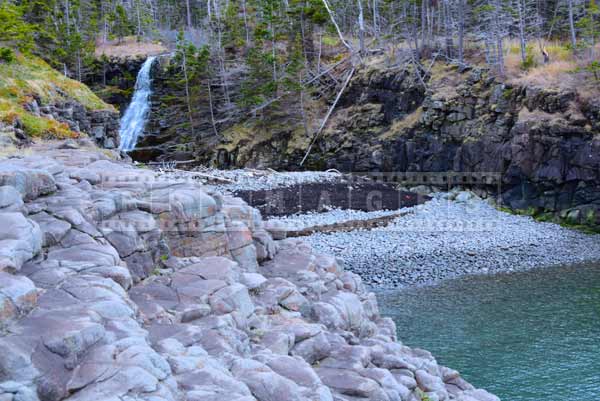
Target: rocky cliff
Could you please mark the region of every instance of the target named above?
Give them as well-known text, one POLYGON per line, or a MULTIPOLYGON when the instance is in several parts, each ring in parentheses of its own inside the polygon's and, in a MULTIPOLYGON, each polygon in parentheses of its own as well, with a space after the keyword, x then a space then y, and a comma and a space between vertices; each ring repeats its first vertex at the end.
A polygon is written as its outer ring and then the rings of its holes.
MULTIPOLYGON (((558 216, 572 224, 600 227, 600 101, 580 98, 577 93, 531 87, 513 86, 500 81, 481 69, 459 71, 452 66, 436 65, 430 73, 421 72, 421 80, 410 70, 387 70, 380 68, 365 68, 356 74, 304 167, 321 170, 332 168, 347 172, 391 172, 393 181, 410 186, 433 184, 431 180, 440 179, 436 184, 445 188, 454 184, 478 189, 484 194, 499 196, 506 207, 550 219, 558 216)), ((220 166, 256 165, 278 169, 298 169, 309 141, 302 129, 295 129, 294 124, 283 124, 281 119, 262 128, 258 123, 253 130, 239 125, 230 130, 236 135, 224 135, 224 140, 213 150, 213 160, 220 166)))
POLYGON ((68 78, 53 69, 40 59, 30 55, 18 55, 17 59, 9 63, 0 63, 0 143, 3 147, 20 146, 35 140, 77 138, 86 135, 94 139, 99 146, 107 148, 116 148, 119 143, 119 116, 115 109, 101 100, 86 86, 68 78))
MULTIPOLYGON (((485 195, 500 196, 503 205, 517 211, 588 227, 600 228, 600 101, 584 98, 575 92, 506 84, 483 69, 459 70, 455 67, 437 63, 429 72, 421 71, 420 77, 410 68, 389 70, 382 67, 365 67, 357 72, 303 168, 322 170, 333 168, 347 172, 392 172, 394 181, 407 186, 431 185, 431 172, 449 176, 436 184, 446 187, 458 184, 478 190, 485 195)), ((195 116, 196 126, 193 132, 183 103, 169 83, 165 68, 157 68, 153 111, 147 135, 132 156, 139 160, 193 160, 223 168, 247 166, 291 170, 297 170, 311 139, 292 105, 274 105, 274 110, 258 118, 228 115, 225 105, 217 104, 216 113, 219 135, 214 135, 206 105, 199 106, 195 116)), ((320 122, 318 113, 310 113, 311 108, 324 110, 328 105, 307 105, 311 127, 316 129, 320 122)))
POLYGON ((0 400, 177 400, 302 401, 412 401, 425 400, 498 401, 495 397, 466 383, 456 371, 440 366, 428 352, 409 348, 396 341, 396 328, 391 320, 380 316, 374 295, 366 291, 358 276, 344 271, 333 257, 317 254, 299 240, 283 239, 277 231, 274 239, 257 212, 238 199, 206 192, 194 181, 135 167, 107 156, 110 152, 79 148, 63 149, 59 146, 34 146, 31 156, 0 160, 0 221, 0 291, 0 400))
POLYGON ((198 164, 209 164, 213 155, 212 149, 222 140, 220 133, 241 120, 241 115, 231 100, 239 95, 242 70, 231 70, 229 78, 234 83, 227 86, 227 97, 220 81, 213 80, 210 100, 205 88, 201 94, 195 93, 192 102, 192 112, 190 116, 186 98, 186 94, 180 78, 175 78, 180 74, 179 66, 173 64, 169 57, 161 57, 155 64, 152 72, 153 84, 153 93, 151 97, 151 111, 144 135, 131 155, 134 159, 142 162, 170 160, 184 161, 196 159, 198 164))
MULTIPOLYGON (((341 109, 337 113, 328 131, 323 135, 313 160, 327 166, 349 171, 361 171, 466 173, 467 181, 459 183, 483 189, 494 195, 499 194, 505 205, 516 210, 526 210, 538 214, 557 214, 573 223, 600 227, 600 101, 580 99, 576 93, 528 87, 514 87, 501 82, 479 69, 460 72, 451 69, 441 72, 437 82, 430 77, 431 86, 426 88, 405 72, 365 70, 354 80, 341 109), (469 173, 499 177, 499 181, 489 186, 481 178, 472 182, 469 173)), ((429 184, 422 179, 418 184, 429 184)))

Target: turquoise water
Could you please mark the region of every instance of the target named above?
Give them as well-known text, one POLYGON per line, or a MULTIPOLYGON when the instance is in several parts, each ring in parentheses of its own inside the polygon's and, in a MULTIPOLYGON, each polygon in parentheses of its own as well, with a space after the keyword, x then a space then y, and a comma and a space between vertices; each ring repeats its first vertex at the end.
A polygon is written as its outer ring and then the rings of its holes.
POLYGON ((497 395, 504 401, 600 401, 600 265, 593 266, 565 267, 483 277, 473 277, 449 281, 435 287, 425 287, 378 294, 382 313, 393 318, 398 326, 398 338, 407 345, 427 349, 437 357, 439 363, 459 370, 468 381, 497 395))

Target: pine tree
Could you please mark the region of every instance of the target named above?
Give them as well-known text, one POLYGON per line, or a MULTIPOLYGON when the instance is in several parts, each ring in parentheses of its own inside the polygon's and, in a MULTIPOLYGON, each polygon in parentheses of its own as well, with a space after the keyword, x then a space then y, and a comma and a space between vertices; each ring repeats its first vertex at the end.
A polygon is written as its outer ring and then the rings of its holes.
POLYGON ((600 34, 600 8, 596 2, 596 0, 589 0, 585 10, 585 16, 578 21, 576 25, 580 30, 583 38, 583 46, 589 50, 589 59, 594 60, 596 56, 594 50, 596 44, 597 38, 600 34))
POLYGON ((0 5, 0 35, 0 42, 23 51, 28 51, 32 50, 34 45, 33 38, 34 26, 28 23, 23 20, 23 10, 19 7, 4 0, 0 5))
POLYGON ((233 52, 246 46, 247 45, 244 30, 244 23, 243 18, 240 17, 240 11, 238 2, 234 0, 231 0, 226 10, 224 20, 224 28, 223 46, 233 52))
POLYGON ((117 38, 119 43, 122 43, 123 39, 128 35, 132 34, 132 28, 125 9, 122 5, 116 5, 115 11, 113 17, 114 22, 113 31, 117 38))

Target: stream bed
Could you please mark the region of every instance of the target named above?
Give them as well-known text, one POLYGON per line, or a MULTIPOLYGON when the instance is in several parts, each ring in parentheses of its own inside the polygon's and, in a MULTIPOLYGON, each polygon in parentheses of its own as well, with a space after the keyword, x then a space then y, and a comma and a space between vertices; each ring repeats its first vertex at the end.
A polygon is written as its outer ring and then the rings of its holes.
POLYGON ((515 273, 470 277, 446 281, 439 285, 381 292, 377 294, 382 314, 393 318, 398 328, 398 337, 405 345, 427 349, 435 355, 439 363, 459 370, 465 379, 478 388, 484 388, 506 401, 583 401, 600 399, 600 264, 539 269, 515 273))

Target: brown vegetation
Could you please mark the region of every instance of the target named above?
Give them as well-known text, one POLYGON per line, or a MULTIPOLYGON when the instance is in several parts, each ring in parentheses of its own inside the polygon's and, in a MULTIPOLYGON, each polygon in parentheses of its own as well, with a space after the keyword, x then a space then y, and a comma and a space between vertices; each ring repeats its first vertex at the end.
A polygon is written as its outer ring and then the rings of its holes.
POLYGON ((131 36, 122 40, 120 44, 118 40, 97 43, 95 53, 97 57, 104 56, 111 58, 120 58, 157 55, 168 53, 168 49, 162 43, 156 42, 138 41, 135 36, 131 36))

